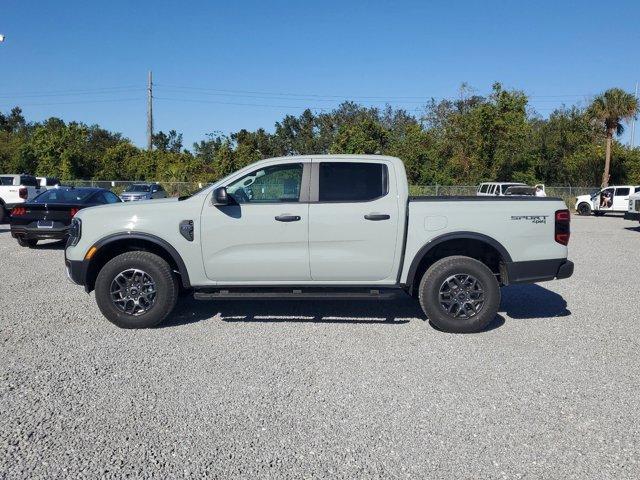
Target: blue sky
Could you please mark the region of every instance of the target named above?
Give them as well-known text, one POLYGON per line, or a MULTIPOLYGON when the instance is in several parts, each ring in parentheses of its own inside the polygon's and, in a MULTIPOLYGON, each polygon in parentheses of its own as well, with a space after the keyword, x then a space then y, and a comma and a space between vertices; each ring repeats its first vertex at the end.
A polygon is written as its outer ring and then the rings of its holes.
POLYGON ((543 116, 558 104, 586 103, 588 96, 615 85, 631 92, 640 77, 640 1, 519 2, 463 1, 435 2, 332 1, 316 2, 254 1, 111 1, 107 2, 2 0, 0 4, 0 31, 7 39, 0 47, 0 111, 20 104, 29 119, 38 120, 53 116, 96 124, 122 133, 139 145, 145 145, 146 113, 145 87, 147 70, 153 70, 155 84, 155 129, 183 131, 186 146, 212 132, 228 133, 243 128, 272 130, 274 123, 288 113, 299 114, 305 106, 328 109, 349 98, 380 106, 386 102, 412 110, 419 107, 423 99, 456 96, 461 82, 467 82, 480 93, 487 93, 493 81, 500 81, 508 88, 519 88, 532 95, 531 104, 543 116))

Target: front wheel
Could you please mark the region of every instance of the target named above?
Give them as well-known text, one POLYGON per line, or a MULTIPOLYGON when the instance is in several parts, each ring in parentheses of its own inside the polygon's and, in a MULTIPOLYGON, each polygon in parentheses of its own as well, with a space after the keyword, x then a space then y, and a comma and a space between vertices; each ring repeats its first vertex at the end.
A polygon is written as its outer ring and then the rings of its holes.
POLYGON ((489 268, 478 260, 463 256, 451 256, 437 261, 425 272, 419 287, 419 299, 421 307, 431 322, 437 327, 448 332, 459 333, 470 333, 482 330, 495 318, 500 304, 500 287, 495 277, 489 268))
POLYGON ((176 303, 179 291, 177 279, 166 261, 157 255, 148 252, 138 251, 124 253, 115 257, 105 264, 98 274, 95 285, 95 295, 98 306, 105 317, 114 324, 122 328, 148 328, 158 325, 170 314, 176 303))

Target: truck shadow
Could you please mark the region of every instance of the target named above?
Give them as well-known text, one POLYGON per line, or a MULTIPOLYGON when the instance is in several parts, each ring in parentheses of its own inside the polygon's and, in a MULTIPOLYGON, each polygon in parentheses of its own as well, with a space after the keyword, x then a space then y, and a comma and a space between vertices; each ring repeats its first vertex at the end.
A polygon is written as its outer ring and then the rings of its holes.
POLYGON ((562 296, 537 284, 524 284, 522 285, 514 285, 503 288, 501 304, 499 311, 507 314, 510 318, 517 319, 528 319, 562 317, 572 314, 567 308, 567 303, 562 296))
MULTIPOLYGON (((409 296, 404 295, 394 300, 355 300, 333 299, 320 300, 260 299, 204 301, 197 301, 189 297, 181 299, 172 316, 158 327, 163 328, 178 326, 215 318, 226 323, 263 323, 280 324, 285 323, 348 324, 361 324, 365 325, 378 324, 393 326, 403 325, 413 320, 427 320, 417 302, 409 296)), ((518 320, 563 317, 571 314, 563 297, 537 284, 511 286, 502 289, 502 300, 499 312, 504 312, 509 318, 518 320)), ((484 331, 489 331, 501 327, 505 322, 505 318, 499 313, 484 331)))

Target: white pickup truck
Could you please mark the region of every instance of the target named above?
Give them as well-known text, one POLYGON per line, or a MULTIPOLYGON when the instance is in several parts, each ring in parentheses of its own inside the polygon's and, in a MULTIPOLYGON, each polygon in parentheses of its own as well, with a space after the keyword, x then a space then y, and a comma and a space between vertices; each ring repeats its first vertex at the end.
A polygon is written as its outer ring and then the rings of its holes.
POLYGON ((37 178, 30 175, 10 174, 0 174, 0 223, 7 219, 12 208, 17 205, 25 202, 34 198, 42 191, 37 178))
POLYGON ((576 212, 581 215, 588 215, 593 214, 600 217, 606 213, 622 213, 627 212, 629 197, 635 193, 640 192, 640 186, 636 185, 620 185, 618 186, 612 186, 596 191, 590 195, 581 195, 576 197, 575 206, 576 212))
POLYGON ((567 260, 570 216, 563 200, 540 197, 409 197, 403 161, 394 157, 354 155, 320 155, 267 159, 248 166, 189 197, 137 202, 88 208, 75 214, 64 258, 69 277, 88 292, 95 290, 96 302, 107 319, 124 328, 152 327, 165 319, 173 309, 180 289, 192 290, 198 300, 248 296, 304 298, 310 296, 347 297, 383 297, 404 293, 417 297, 427 317, 440 328, 454 332, 479 331, 494 319, 500 304, 500 285, 566 278, 573 274, 573 263, 567 260))
POLYGON ((625 213, 625 219, 635 221, 640 221, 640 189, 637 191, 639 192, 629 196, 628 209, 625 213))

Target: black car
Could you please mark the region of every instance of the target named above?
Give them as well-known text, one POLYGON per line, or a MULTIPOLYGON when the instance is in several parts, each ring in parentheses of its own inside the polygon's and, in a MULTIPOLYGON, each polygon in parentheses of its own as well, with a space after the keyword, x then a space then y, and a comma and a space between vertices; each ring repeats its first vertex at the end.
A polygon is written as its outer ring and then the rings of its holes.
POLYGON ((45 191, 30 201, 12 208, 10 215, 10 223, 11 233, 21 246, 34 247, 39 240, 50 239, 66 239, 71 220, 80 209, 88 207, 121 202, 118 196, 108 190, 100 188, 88 188, 58 187, 45 191))

